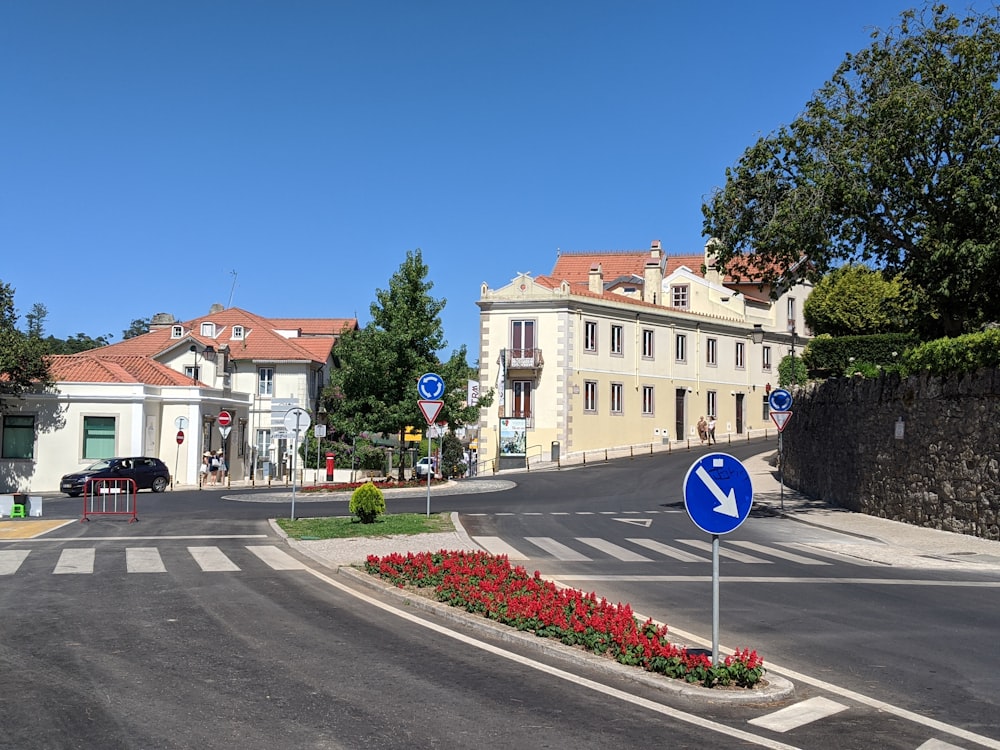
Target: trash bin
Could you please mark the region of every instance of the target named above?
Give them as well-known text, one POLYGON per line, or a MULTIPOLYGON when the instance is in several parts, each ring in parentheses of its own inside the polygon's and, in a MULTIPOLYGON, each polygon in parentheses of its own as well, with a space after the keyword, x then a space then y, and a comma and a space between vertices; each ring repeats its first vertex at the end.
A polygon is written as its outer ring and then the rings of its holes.
POLYGON ((551 456, 550 460, 553 462, 558 462, 560 458, 560 443, 557 441, 552 441, 551 446, 551 456))

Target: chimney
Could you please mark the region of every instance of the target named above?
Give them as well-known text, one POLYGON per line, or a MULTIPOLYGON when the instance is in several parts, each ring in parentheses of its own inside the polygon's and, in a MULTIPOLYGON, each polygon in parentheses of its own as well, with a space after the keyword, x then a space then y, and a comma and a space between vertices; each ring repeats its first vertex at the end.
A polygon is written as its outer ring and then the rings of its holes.
POLYGON ((602 294, 604 290, 602 267, 599 262, 591 267, 589 272, 588 287, 589 291, 596 294, 602 294))
POLYGON ((169 313, 156 313, 152 318, 149 325, 150 331, 171 327, 176 322, 174 316, 169 313))
MULTIPOLYGON (((659 257, 658 253, 659 247, 653 247, 651 250, 651 256, 646 262, 644 267, 643 278, 644 280, 642 297, 643 301, 653 304, 660 304, 662 292, 662 285, 663 275, 662 262, 659 257)), ((660 242, 656 241, 653 245, 658 246, 660 242)))
POLYGON ((704 251, 705 278, 709 283, 722 285, 723 281, 722 276, 717 267, 717 256, 718 248, 721 244, 717 238, 710 238, 706 243, 704 251))
POLYGON ((661 257, 662 249, 661 240, 652 240, 650 247, 650 254, 651 258, 655 259, 659 259, 661 257))

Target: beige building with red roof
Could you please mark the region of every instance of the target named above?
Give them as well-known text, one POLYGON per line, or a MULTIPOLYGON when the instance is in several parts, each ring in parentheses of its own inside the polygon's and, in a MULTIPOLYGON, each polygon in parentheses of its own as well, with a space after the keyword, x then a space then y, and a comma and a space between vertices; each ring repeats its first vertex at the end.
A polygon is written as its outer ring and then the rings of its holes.
POLYGON ((23 455, 0 457, 0 491, 58 491, 60 476, 80 469, 98 459, 116 456, 154 456, 166 462, 176 484, 197 485, 202 454, 223 449, 232 479, 262 479, 280 474, 291 454, 281 420, 288 408, 301 407, 314 414, 318 398, 333 365, 332 351, 341 333, 359 327, 355 318, 264 318, 242 309, 215 306, 203 317, 181 322, 166 314, 155 315, 148 333, 84 353, 51 357, 50 368, 55 385, 52 391, 8 402, 2 428, 6 431, 16 424, 23 434, 12 442, 23 455), (220 429, 217 416, 225 410, 232 419, 228 430, 220 429))
POLYGON ((704 254, 667 256, 658 240, 648 250, 560 253, 550 274, 535 277, 523 272, 499 290, 482 285, 480 300, 480 388, 498 388, 497 403, 483 413, 479 428, 479 461, 497 460, 500 469, 524 464, 524 459, 549 458, 555 442, 561 454, 696 438, 695 425, 700 416, 715 416, 717 436, 770 426, 766 394, 768 384, 777 386, 777 365, 794 345, 802 346, 809 335, 800 316, 811 287, 805 282, 773 290, 752 279, 723 278, 707 245, 704 254), (765 336, 762 344, 752 342, 755 329, 765 336))

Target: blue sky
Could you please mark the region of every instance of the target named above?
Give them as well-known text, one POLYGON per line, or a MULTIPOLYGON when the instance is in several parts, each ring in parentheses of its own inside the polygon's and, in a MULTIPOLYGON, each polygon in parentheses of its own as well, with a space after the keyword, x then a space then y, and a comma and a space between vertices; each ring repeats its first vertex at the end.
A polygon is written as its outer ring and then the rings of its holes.
POLYGON ((215 301, 275 317, 369 317, 369 306, 412 249, 420 248, 437 298, 444 298, 445 356, 464 343, 472 364, 477 358, 479 285, 502 286, 519 272, 549 273, 559 250, 642 249, 658 238, 669 253, 700 252, 703 245, 701 202, 754 139, 793 119, 846 55, 869 45, 872 27, 889 28, 914 1, 880 0, 717 2, 373 2, 222 0, 141 2, 32 0, 0 3, 0 280, 14 287, 21 316, 37 301, 47 306, 46 334, 120 335, 133 319, 167 311, 182 320, 205 314, 215 301))

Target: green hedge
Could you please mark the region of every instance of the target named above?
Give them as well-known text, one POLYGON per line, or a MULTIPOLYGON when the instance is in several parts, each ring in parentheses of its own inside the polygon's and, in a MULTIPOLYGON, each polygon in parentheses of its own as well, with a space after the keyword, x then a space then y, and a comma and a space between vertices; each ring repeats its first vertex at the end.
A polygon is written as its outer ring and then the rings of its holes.
POLYGON ((927 371, 933 374, 942 375, 974 372, 982 368, 993 368, 1000 367, 1000 328, 992 328, 984 331, 951 338, 944 338, 925 343, 907 352, 903 357, 901 372, 906 375, 927 371))

